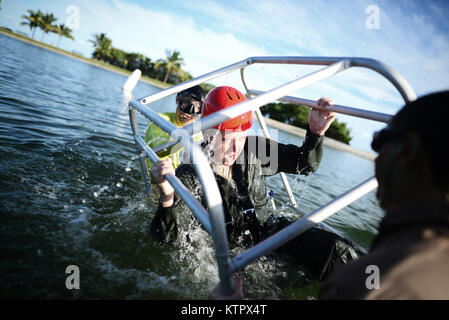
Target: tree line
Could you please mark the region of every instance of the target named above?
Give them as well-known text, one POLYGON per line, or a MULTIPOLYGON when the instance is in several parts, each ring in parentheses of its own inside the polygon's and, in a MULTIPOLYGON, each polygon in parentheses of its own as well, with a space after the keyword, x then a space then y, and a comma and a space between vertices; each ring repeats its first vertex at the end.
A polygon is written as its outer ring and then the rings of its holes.
POLYGON ((59 34, 58 47, 63 36, 64 37, 74 40, 71 29, 64 24, 53 24, 58 20, 53 14, 49 13, 44 13, 39 10, 37 12, 33 10, 27 10, 28 15, 22 15, 23 21, 19 24, 28 26, 32 32, 32 38, 34 39, 35 32, 38 27, 42 30, 42 36, 41 41, 43 42, 45 36, 48 32, 59 34))
POLYGON ((166 49, 166 56, 164 59, 160 59, 153 61, 148 57, 140 53, 133 52, 129 52, 113 47, 111 39, 107 37, 105 33, 101 33, 99 34, 95 34, 93 39, 89 41, 94 45, 94 51, 92 54, 92 58, 103 61, 118 67, 132 71, 137 68, 140 69, 143 75, 162 81, 163 83, 176 84, 192 79, 192 75, 181 68, 185 63, 179 51, 166 49))
MULTIPOLYGON (((103 33, 94 35, 94 39, 90 40, 94 47, 93 58, 104 61, 113 65, 132 71, 137 68, 141 70, 143 74, 151 78, 157 79, 165 83, 176 84, 192 79, 192 75, 182 70, 181 66, 185 63, 178 50, 166 50, 166 59, 159 59, 154 62, 149 58, 140 53, 128 52, 112 47, 112 40, 103 33)), ((292 104, 278 103, 271 103, 261 107, 261 113, 272 119, 303 128, 307 128, 308 120, 309 108, 292 104)), ((338 122, 338 120, 334 120, 330 127, 326 132, 326 136, 330 137, 348 144, 351 139, 350 132, 345 123, 338 122)), ((201 86, 208 92, 215 87, 210 84, 202 84, 201 86)))
MULTIPOLYGON (((105 33, 96 33, 90 41, 93 44, 94 50, 92 54, 92 58, 103 61, 112 65, 131 71, 136 69, 140 69, 143 75, 163 82, 169 84, 177 84, 194 78, 191 74, 183 70, 182 67, 185 63, 179 51, 166 49, 166 58, 153 61, 148 57, 140 53, 132 52, 127 52, 112 46, 112 40, 107 37, 105 33)), ((303 128, 307 128, 309 108, 292 104, 280 103, 271 103, 261 107, 262 114, 272 119, 303 128)), ((28 14, 21 17, 25 20, 21 25, 28 25, 33 32, 32 36, 34 39, 34 33, 37 27, 42 30, 42 42, 48 32, 56 33, 60 35, 58 46, 62 36, 75 40, 71 34, 72 30, 63 24, 55 25, 56 19, 53 14, 45 14, 40 11, 27 10, 28 14)), ((343 142, 349 144, 351 140, 350 131, 346 124, 335 119, 325 135, 343 142)), ((207 93, 214 88, 213 84, 200 84, 207 93)))
MULTIPOLYGON (((308 117, 310 109, 308 107, 300 105, 284 103, 270 103, 260 108, 263 115, 275 120, 288 124, 303 128, 307 128, 308 122, 308 117)), ((350 130, 345 123, 339 122, 336 118, 324 135, 344 143, 349 144, 352 139, 350 130)))

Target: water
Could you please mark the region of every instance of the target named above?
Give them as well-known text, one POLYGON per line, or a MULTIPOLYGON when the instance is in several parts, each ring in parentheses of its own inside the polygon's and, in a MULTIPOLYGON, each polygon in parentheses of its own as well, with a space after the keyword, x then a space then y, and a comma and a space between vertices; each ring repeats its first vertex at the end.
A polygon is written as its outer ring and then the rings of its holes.
MULTIPOLYGON (((126 109, 121 103, 122 98, 120 89, 126 77, 90 65, 4 36, 0 35, 0 207, 1 248, 0 277, 2 298, 123 299, 205 299, 218 280, 211 239, 201 230, 191 237, 196 240, 180 249, 170 245, 160 246, 149 238, 149 224, 155 212, 155 204, 146 200, 126 109), (80 268, 81 289, 69 291, 65 286, 67 266, 74 264, 80 268)), ((308 212, 328 202, 335 196, 374 174, 373 162, 327 148, 318 173, 306 178, 289 175, 289 179, 302 209, 308 212)), ((314 298, 318 285, 304 281, 294 266, 265 257, 245 269, 243 274, 246 298, 266 299, 314 298)), ((366 249, 369 245, 382 215, 372 192, 329 219, 329 225, 366 249)), ((139 97, 160 90, 147 84, 139 83, 134 92, 139 97)), ((156 111, 174 110, 174 97, 168 97, 155 106, 156 111)), ((301 140, 280 131, 278 140, 300 144, 301 140)), ((283 187, 278 177, 272 177, 267 180, 274 191, 283 187)), ((279 207, 289 200, 280 192, 276 192, 276 202, 279 207)), ((147 121, 140 115, 140 126, 143 131, 147 121)), ((285 213, 295 214, 290 208, 285 213)))

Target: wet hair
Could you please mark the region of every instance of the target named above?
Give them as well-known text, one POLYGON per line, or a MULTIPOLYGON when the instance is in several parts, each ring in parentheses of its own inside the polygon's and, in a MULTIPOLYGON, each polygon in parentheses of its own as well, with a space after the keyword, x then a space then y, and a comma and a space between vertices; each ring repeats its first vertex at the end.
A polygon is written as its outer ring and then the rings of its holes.
POLYGON ((405 105, 392 119, 388 127, 382 130, 373 140, 373 149, 379 151, 382 144, 386 141, 393 138, 398 137, 410 131, 416 132, 422 140, 425 149, 429 156, 430 162, 430 166, 436 187, 444 191, 449 191, 449 153, 447 149, 449 138, 449 91, 443 91, 423 96, 416 100, 405 105))
POLYGON ((203 89, 198 85, 195 86, 187 89, 186 89, 178 93, 177 96, 179 100, 182 100, 186 98, 193 98, 193 99, 201 102, 203 101, 205 97, 205 93, 203 89))

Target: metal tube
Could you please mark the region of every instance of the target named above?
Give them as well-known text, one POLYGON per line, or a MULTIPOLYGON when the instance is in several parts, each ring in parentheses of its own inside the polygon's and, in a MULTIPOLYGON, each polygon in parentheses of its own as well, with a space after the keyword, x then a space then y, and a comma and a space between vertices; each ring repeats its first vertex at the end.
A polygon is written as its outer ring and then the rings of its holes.
MULTIPOLYGON (((123 107, 127 107, 130 100, 132 100, 132 92, 138 82, 141 75, 141 71, 137 68, 128 78, 122 87, 122 101, 123 107)), ((151 195, 152 189, 147 168, 146 166, 144 153, 143 153, 136 144, 137 153, 139 154, 139 160, 145 187, 145 191, 148 197, 152 196, 151 195)), ((135 111, 133 112, 129 112, 130 121, 133 133, 138 135, 138 127, 136 115, 135 111)))
MULTIPOLYGON (((290 96, 284 96, 283 98, 277 99, 280 101, 294 104, 303 105, 314 108, 332 111, 339 113, 366 119, 387 123, 390 121, 393 116, 388 114, 366 110, 364 109, 355 108, 339 105, 326 106, 326 108, 318 107, 317 101, 301 98, 290 96)), ((249 93, 256 96, 260 95, 264 93, 263 91, 254 90, 250 90, 249 93)))
POLYGON ((177 93, 186 89, 210 80, 227 74, 235 70, 243 67, 248 65, 249 63, 248 59, 246 59, 241 61, 222 68, 216 70, 199 77, 193 79, 171 87, 167 89, 161 91, 155 94, 144 97, 137 99, 143 104, 148 104, 166 97, 172 94, 177 93))
POLYGON ((144 182, 145 188, 146 193, 148 197, 151 197, 152 189, 151 183, 148 171, 145 160, 146 159, 145 152, 142 151, 139 156, 139 160, 141 168, 144 168, 145 166, 145 170, 141 169, 144 182))
MULTIPOLYGON (((191 209, 193 213, 204 227, 209 234, 213 233, 208 213, 198 201, 191 195, 190 191, 186 189, 182 183, 176 176, 172 174, 167 174, 166 178, 170 183, 178 194, 185 202, 187 206, 191 209)), ((143 139, 140 136, 136 135, 134 137, 136 142, 142 149, 148 157, 153 163, 159 161, 159 157, 148 147, 143 139)))
MULTIPOLYGON (((293 194, 290 186, 285 173, 281 171, 280 176, 285 189, 286 190, 291 203, 295 208, 297 205, 295 198, 293 194)), ((270 139, 270 135, 268 131, 268 129, 262 114, 261 113, 259 108, 258 108, 254 110, 254 111, 259 122, 262 128, 264 134, 266 138, 270 139)), ((274 205, 274 200, 273 202, 273 207, 274 205)))
POLYGON ((163 150, 167 150, 171 148, 177 144, 179 143, 176 141, 170 141, 154 148, 153 149, 154 152, 157 153, 163 150))
POLYGON ((190 138, 191 144, 184 145, 192 160, 193 165, 202 186, 210 216, 210 220, 213 232, 212 234, 215 246, 215 251, 220 279, 220 286, 221 292, 225 295, 231 295, 234 291, 232 280, 232 272, 230 262, 228 240, 221 195, 212 170, 208 160, 202 151, 200 146, 194 143, 192 138, 190 138))
POLYGON ((172 123, 166 120, 160 116, 160 115, 149 108, 143 105, 137 100, 133 100, 129 102, 130 106, 135 109, 141 113, 150 120, 163 130, 167 132, 171 135, 171 133, 179 128, 177 127, 172 123))
MULTIPOLYGON (((146 165, 145 161, 141 156, 141 152, 144 151, 140 149, 138 144, 136 144, 137 153, 139 154, 139 160, 141 168, 142 175, 144 182, 146 193, 148 197, 151 197, 151 193, 152 189, 149 177, 148 169, 146 165)), ((129 114, 132 131, 134 136, 137 136, 139 133, 137 118, 136 112, 134 109, 130 108, 129 110, 129 114)))
POLYGON ((229 73, 236 69, 241 69, 249 65, 256 63, 281 64, 325 65, 330 65, 343 60, 349 61, 352 66, 369 68, 381 74, 391 82, 399 92, 406 103, 416 100, 416 95, 414 91, 407 81, 398 73, 390 67, 383 63, 374 59, 351 57, 298 57, 294 56, 290 57, 280 57, 273 56, 269 57, 251 57, 236 63, 211 72, 199 77, 171 87, 156 94, 144 97, 139 99, 144 105, 158 100, 196 85, 229 73))
POLYGON ((226 109, 218 111, 184 127, 190 134, 195 134, 206 129, 214 126, 225 121, 236 117, 248 111, 254 110, 260 106, 300 89, 319 81, 327 78, 335 74, 344 70, 349 67, 349 61, 340 61, 336 63, 307 75, 299 78, 265 93, 252 99, 244 101, 226 109))
MULTIPOLYGON (((343 237, 343 235, 341 235, 339 231, 330 226, 324 221, 318 224, 319 226, 320 227, 325 230, 333 233, 343 237)), ((293 209, 303 216, 305 216, 308 214, 305 212, 297 207, 293 207, 293 209)), ((358 247, 358 251, 359 250, 366 254, 367 253, 366 250, 360 247, 358 247)))
MULTIPOLYGON (((241 69, 242 79, 247 90, 243 70, 246 66, 254 63, 328 65, 328 67, 317 71, 262 94, 257 97, 203 118, 199 122, 185 127, 190 135, 194 134, 251 110, 257 109, 262 105, 282 97, 292 92, 311 84, 329 77, 341 71, 353 66, 369 68, 381 74, 389 80, 400 93, 405 102, 416 100, 416 95, 411 87, 401 76, 388 66, 378 61, 372 59, 358 58, 332 57, 252 57, 167 89, 155 94, 141 99, 142 103, 147 104, 206 81, 226 74, 236 69, 241 69)), ((226 262, 228 252, 224 248, 219 253, 216 249, 217 260, 219 267, 221 289, 224 294, 232 291, 231 274, 248 263, 260 256, 260 251, 271 251, 286 242, 292 231, 300 233, 316 223, 315 218, 323 220, 338 210, 361 196, 367 186, 372 189, 378 185, 373 177, 354 189, 303 219, 294 223, 286 228, 286 232, 282 231, 265 240, 243 254, 237 256, 232 262, 232 266, 226 262), (357 194, 357 198, 351 199, 353 193, 357 194), (275 241, 270 240, 273 237, 275 241)), ((153 121, 165 131, 172 133, 174 128, 169 126, 165 121, 160 119, 137 101, 135 100, 129 103, 153 121)), ((206 180, 200 173, 199 165, 193 165, 204 187, 207 181, 209 186, 211 181, 206 180)), ((217 224, 223 230, 224 224, 217 219, 217 224)), ((192 144, 191 155, 197 154, 194 147, 192 144)), ((378 121, 386 122, 386 118, 382 115, 378 121)), ((217 249, 217 240, 214 230, 214 239, 217 249)), ((222 207, 220 203, 221 217, 223 219, 222 207)), ((181 136, 177 135, 177 141, 181 140, 181 136)), ((346 108, 345 112, 353 112, 346 108)), ((209 205, 210 210, 216 208, 209 205)), ((203 189, 206 193, 209 187, 203 189)), ((214 229, 214 222, 211 227, 214 229)), ((210 167, 206 166, 210 171, 210 167)))
POLYGON ((240 71, 240 73, 243 85, 247 93, 249 92, 249 91, 246 81, 245 68, 241 68, 240 71))
POLYGON ((377 187, 377 181, 375 177, 372 177, 329 203, 323 207, 293 223, 251 248, 235 257, 231 262, 232 271, 236 272, 259 257, 268 253, 276 249, 294 238, 329 217, 333 214, 377 187))
POLYGON ((368 68, 381 74, 391 82, 399 92, 406 103, 416 100, 416 95, 414 91, 407 81, 397 72, 387 65, 379 61, 373 59, 354 57, 296 57, 252 57, 247 59, 254 63, 285 64, 321 65, 330 65, 338 61, 345 60, 350 60, 351 66, 368 68))
MULTIPOLYGON (((220 284, 222 293, 228 295, 232 293, 234 289, 231 280, 232 276, 232 272, 230 268, 229 250, 221 195, 209 162, 199 146, 194 143, 187 131, 174 125, 160 116, 155 112, 149 108, 143 105, 138 100, 132 100, 130 105, 152 121, 163 130, 167 132, 184 146, 185 150, 190 156, 193 166, 202 186, 208 186, 203 188, 203 192, 210 213, 207 222, 204 214, 205 210, 198 202, 174 175, 166 175, 167 179, 181 198, 185 201, 194 214, 213 237, 214 241, 219 274, 221 279, 220 284)), ((140 136, 134 135, 136 142, 144 151, 153 163, 159 160, 155 153, 145 142, 140 136)))
POLYGON ((411 102, 417 99, 416 94, 413 89, 407 81, 397 72, 393 69, 387 65, 379 61, 371 59, 361 58, 353 58, 352 61, 353 65, 357 67, 363 67, 371 69, 381 74, 390 81, 399 92, 404 100, 405 104, 411 102))

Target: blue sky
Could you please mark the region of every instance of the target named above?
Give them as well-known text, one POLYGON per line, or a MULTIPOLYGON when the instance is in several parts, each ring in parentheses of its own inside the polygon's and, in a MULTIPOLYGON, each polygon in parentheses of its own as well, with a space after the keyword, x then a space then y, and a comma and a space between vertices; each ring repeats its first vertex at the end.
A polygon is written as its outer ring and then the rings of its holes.
MULTIPOLYGON (((53 12, 61 23, 73 18, 73 11, 66 12, 70 6, 75 6, 79 12, 79 28, 74 29, 75 42, 65 38, 60 42, 63 49, 80 51, 86 56, 91 56, 92 46, 88 41, 94 33, 105 32, 112 40, 114 46, 129 51, 141 52, 154 60, 164 57, 166 48, 179 50, 185 62, 184 69, 197 76, 252 56, 292 55, 299 56, 355 56, 373 58, 384 62, 400 73, 414 88, 418 96, 435 91, 449 89, 449 4, 445 1, 400 1, 348 0, 344 1, 254 0, 224 1, 199 0, 195 1, 170 0, 164 1, 138 0, 55 0, 3 0, 0 15, 0 25, 31 34, 27 28, 19 25, 22 16, 29 9, 53 12), (373 4, 379 11, 378 28, 368 28, 366 23, 372 16, 372 11, 366 11, 373 4)), ((372 71, 359 68, 353 68, 334 77, 292 94, 309 99, 317 99, 322 96, 332 97, 336 103, 394 114, 403 104, 402 99, 390 83, 372 71)), ((317 67, 260 65, 247 68, 248 83, 252 89, 267 90, 312 71, 317 67)), ((369 151, 372 133, 385 125, 342 115, 338 115, 339 120, 346 122, 351 129, 353 138, 352 145, 369 151)), ((231 85, 243 90, 238 71, 228 76, 211 81, 216 85, 231 85)), ((58 36, 49 33, 44 40, 48 43, 57 43, 58 36)), ((35 38, 41 40, 41 31, 37 29, 35 38)))

